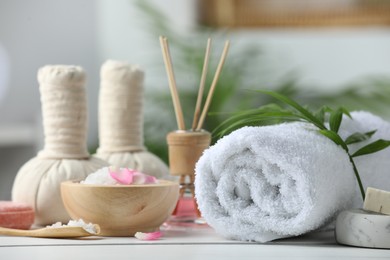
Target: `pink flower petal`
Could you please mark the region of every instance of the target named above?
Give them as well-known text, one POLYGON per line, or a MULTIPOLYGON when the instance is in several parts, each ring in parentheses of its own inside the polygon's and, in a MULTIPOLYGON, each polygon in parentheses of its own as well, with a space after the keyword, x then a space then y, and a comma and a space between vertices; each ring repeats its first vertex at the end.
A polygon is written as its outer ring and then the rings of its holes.
POLYGON ((157 183, 157 178, 153 176, 147 175, 146 176, 145 184, 150 184, 157 183))
POLYGON ((157 183, 157 179, 153 176, 147 175, 137 171, 135 171, 134 174, 134 180, 133 184, 150 184, 157 183))
POLYGON ((153 176, 147 175, 136 170, 125 168, 110 167, 109 170, 110 176, 119 183, 122 184, 126 185, 133 184, 150 184, 157 183, 157 178, 153 176))
POLYGON ((162 237, 162 233, 159 231, 155 232, 147 233, 140 232, 137 232, 135 235, 136 238, 140 240, 148 240, 148 241, 152 240, 156 240, 162 237))
POLYGON ((117 181, 122 184, 128 185, 132 183, 133 182, 134 172, 126 168, 119 169, 115 169, 111 167, 109 169, 110 176, 117 181))

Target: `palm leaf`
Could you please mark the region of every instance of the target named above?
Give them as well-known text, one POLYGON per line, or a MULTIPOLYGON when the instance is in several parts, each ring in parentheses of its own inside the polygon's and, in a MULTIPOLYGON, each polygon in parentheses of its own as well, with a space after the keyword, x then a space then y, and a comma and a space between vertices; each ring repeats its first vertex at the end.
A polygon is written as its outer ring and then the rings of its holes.
POLYGON ((358 132, 354 133, 346 138, 345 143, 348 145, 364 141, 369 139, 374 133, 375 135, 376 130, 375 130, 368 132, 364 133, 360 133, 358 132))
MULTIPOLYGON (((232 116, 225 120, 216 127, 213 131, 213 135, 224 136, 218 133, 220 133, 226 128, 231 126, 231 125, 237 123, 235 122, 240 121, 245 118, 251 118, 255 116, 263 114, 267 112, 287 112, 289 111, 283 109, 279 106, 275 104, 267 104, 269 105, 262 106, 258 108, 244 111, 241 111, 233 114, 232 116)), ((215 116, 216 113, 208 113, 210 114, 214 114, 215 116)))
POLYGON ((332 131, 326 129, 322 129, 318 131, 321 134, 330 139, 335 143, 338 145, 340 145, 344 150, 348 152, 348 148, 344 141, 341 138, 338 134, 332 131))
POLYGON ((269 95, 290 106, 298 111, 308 122, 312 123, 321 129, 326 129, 326 128, 323 123, 319 120, 309 111, 303 107, 293 100, 281 94, 275 92, 264 90, 256 90, 254 91, 269 95))
POLYGON ((330 113, 329 124, 330 128, 333 132, 338 133, 339 128, 342 120, 343 112, 340 107, 339 109, 335 110, 330 113))
POLYGON ((382 150, 390 146, 390 141, 388 140, 387 140, 380 139, 376 141, 365 146, 361 148, 353 154, 352 153, 352 157, 356 157, 358 156, 365 155, 377 152, 382 150))
POLYGON ((229 119, 229 122, 226 122, 226 125, 218 127, 217 131, 213 131, 213 136, 219 138, 239 128, 250 125, 253 126, 258 126, 279 123, 283 122, 298 121, 304 119, 299 115, 294 114, 291 112, 286 112, 277 111, 273 112, 268 112, 259 114, 255 114, 249 115, 245 113, 238 115, 229 119))
POLYGON ((325 114, 328 112, 332 112, 332 109, 330 107, 326 106, 322 106, 321 108, 314 113, 314 115, 320 122, 324 123, 325 121, 325 114))

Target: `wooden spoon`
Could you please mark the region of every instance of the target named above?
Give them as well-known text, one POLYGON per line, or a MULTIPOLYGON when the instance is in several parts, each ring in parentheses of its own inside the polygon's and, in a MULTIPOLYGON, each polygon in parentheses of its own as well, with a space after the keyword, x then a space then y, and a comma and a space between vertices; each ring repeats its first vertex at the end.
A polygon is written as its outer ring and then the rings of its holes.
POLYGON ((100 234, 100 226, 96 224, 94 226, 97 232, 95 233, 91 233, 81 227, 70 226, 62 227, 48 227, 37 229, 28 230, 14 229, 0 227, 0 235, 17 236, 35 237, 46 238, 72 238, 79 237, 94 236, 100 234))

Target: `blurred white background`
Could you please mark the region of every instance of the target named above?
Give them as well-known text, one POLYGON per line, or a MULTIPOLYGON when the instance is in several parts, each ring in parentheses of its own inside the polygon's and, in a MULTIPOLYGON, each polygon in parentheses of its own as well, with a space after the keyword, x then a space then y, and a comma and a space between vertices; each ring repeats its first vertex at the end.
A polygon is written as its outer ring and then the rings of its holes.
MULTIPOLYGON (((57 0, 35 0, 31 1, 13 0, 1 0, 0 5, 0 200, 9 199, 13 180, 19 168, 42 147, 42 131, 41 127, 39 91, 36 76, 38 68, 47 64, 73 64, 82 66, 86 70, 88 77, 87 85, 89 117, 88 146, 95 147, 98 141, 97 120, 97 101, 99 86, 99 66, 107 59, 118 59, 141 65, 146 72, 145 88, 166 88, 166 79, 158 39, 154 39, 147 31, 146 22, 132 0, 63 1, 57 0)), ((326 91, 370 75, 390 75, 390 29, 386 27, 367 27, 350 29, 257 29, 230 31, 228 35, 232 41, 232 48, 240 48, 242 42, 261 45, 269 76, 258 84, 273 85, 273 80, 293 71, 299 72, 299 80, 304 87, 314 85, 326 91)), ((149 2, 166 14, 175 26, 177 31, 190 34, 196 23, 196 1, 167 0, 163 1, 153 0, 149 2)))

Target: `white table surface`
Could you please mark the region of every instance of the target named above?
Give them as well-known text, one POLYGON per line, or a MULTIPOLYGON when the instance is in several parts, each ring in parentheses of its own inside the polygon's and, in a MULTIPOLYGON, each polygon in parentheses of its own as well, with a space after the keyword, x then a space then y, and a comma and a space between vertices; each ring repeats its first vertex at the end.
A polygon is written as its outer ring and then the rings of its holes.
POLYGON ((211 259, 324 259, 390 259, 390 250, 361 248, 338 245, 334 238, 333 232, 320 232, 296 238, 290 238, 263 244, 229 240, 223 238, 207 227, 163 227, 163 236, 160 240, 152 241, 141 241, 131 237, 93 237, 81 239, 53 239, 18 237, 0 236, 0 260, 17 259, 32 259, 36 260, 47 259, 110 259, 114 260, 127 259, 198 259, 206 260, 211 259))

